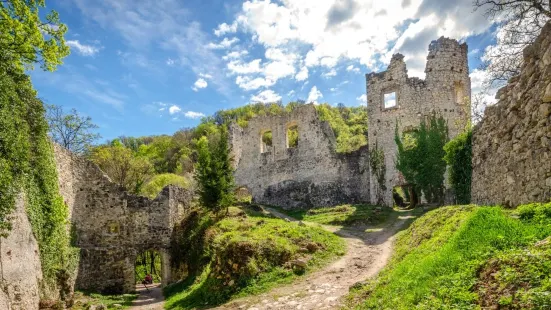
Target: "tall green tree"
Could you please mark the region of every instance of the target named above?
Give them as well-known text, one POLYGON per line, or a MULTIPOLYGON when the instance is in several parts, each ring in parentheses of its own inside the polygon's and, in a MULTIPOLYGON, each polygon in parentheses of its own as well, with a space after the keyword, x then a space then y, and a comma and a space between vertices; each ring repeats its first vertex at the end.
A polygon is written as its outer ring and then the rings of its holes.
POLYGON ((197 156, 196 171, 195 176, 198 184, 201 203, 207 208, 215 212, 219 211, 230 206, 234 201, 234 188, 233 169, 231 164, 230 149, 228 143, 228 133, 225 125, 219 127, 219 135, 211 135, 210 139, 203 135, 196 143, 197 156))
POLYGON ((25 66, 30 67, 37 63, 45 70, 54 71, 58 65, 62 64, 62 59, 70 53, 69 47, 65 44, 64 36, 67 30, 67 26, 60 22, 58 12, 52 11, 45 16, 45 22, 40 19, 40 8, 45 7, 45 0, 2 0, 0 3, 0 66, 5 65, 25 66))

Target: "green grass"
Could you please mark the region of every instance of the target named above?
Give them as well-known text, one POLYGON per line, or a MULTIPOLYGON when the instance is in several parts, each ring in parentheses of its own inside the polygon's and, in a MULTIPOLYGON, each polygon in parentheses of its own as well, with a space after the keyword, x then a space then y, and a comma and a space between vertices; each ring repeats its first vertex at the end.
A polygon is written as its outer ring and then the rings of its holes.
POLYGON ((345 243, 339 237, 318 227, 302 226, 295 222, 288 222, 248 208, 243 209, 231 208, 229 216, 213 224, 204 234, 207 241, 203 251, 209 259, 200 272, 179 283, 168 287, 165 291, 166 300, 165 309, 187 309, 209 307, 225 302, 231 299, 264 292, 275 286, 291 282, 295 279, 326 264, 345 251, 345 243), (293 268, 290 262, 299 258, 307 262, 306 269, 293 268))
POLYGON ((355 205, 348 204, 332 207, 324 207, 308 209, 292 209, 288 210, 280 208, 275 208, 279 211, 299 220, 328 225, 346 226, 355 225, 376 225, 386 221, 394 210, 390 208, 363 204, 355 205))
POLYGON ((137 294, 110 295, 104 295, 92 293, 78 292, 78 290, 75 294, 75 303, 71 309, 77 310, 81 310, 88 309, 92 305, 97 305, 101 304, 105 305, 109 309, 123 309, 127 308, 132 304, 133 300, 137 298, 137 294), (121 307, 115 307, 116 304, 121 305, 121 307))
MULTIPOLYGON (((533 216, 526 216, 522 219, 514 218, 510 212, 496 207, 450 206, 431 211, 416 221, 398 236, 393 257, 390 263, 378 277, 362 286, 355 288, 348 297, 348 307, 359 309, 479 309, 482 301, 488 293, 481 284, 487 282, 482 276, 482 271, 497 260, 504 262, 511 261, 502 256, 512 257, 534 246, 536 242, 551 235, 551 219, 536 214, 545 214, 545 211, 535 211, 533 216)), ((548 272, 539 282, 516 287, 517 290, 533 290, 537 292, 549 288, 550 276, 548 272)), ((541 260, 536 259, 526 263, 525 269, 535 270, 533 277, 542 276, 549 267, 549 260, 542 265, 541 260)), ((514 303, 516 294, 512 288, 510 294, 493 298, 504 303, 514 303)), ((536 295, 540 298, 549 298, 534 304, 546 304, 551 296, 536 295)), ((518 271, 512 278, 525 278, 518 271)), ((537 305, 532 309, 545 309, 537 305)), ((510 272, 514 269, 503 267, 510 272)), ((543 257, 548 254, 538 254, 543 257)))

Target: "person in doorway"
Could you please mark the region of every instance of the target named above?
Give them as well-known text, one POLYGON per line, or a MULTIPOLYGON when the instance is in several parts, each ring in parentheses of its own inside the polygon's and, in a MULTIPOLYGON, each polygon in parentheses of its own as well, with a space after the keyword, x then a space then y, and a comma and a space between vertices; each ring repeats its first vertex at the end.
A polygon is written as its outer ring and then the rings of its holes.
POLYGON ((153 282, 152 276, 149 274, 148 274, 145 276, 145 280, 144 278, 143 284, 152 284, 153 282))

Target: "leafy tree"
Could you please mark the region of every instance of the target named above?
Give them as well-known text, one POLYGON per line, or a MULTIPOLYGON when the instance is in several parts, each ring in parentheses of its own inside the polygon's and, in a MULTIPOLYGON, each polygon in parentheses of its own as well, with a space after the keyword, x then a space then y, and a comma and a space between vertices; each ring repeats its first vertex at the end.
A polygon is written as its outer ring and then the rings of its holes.
POLYGON ((153 173, 153 168, 150 162, 145 158, 141 156, 135 156, 130 149, 125 147, 118 140, 114 140, 110 145, 104 145, 94 148, 91 153, 91 160, 95 162, 114 182, 123 186, 132 192, 138 194, 144 184, 153 173))
POLYGON ((472 130, 467 130, 448 142, 444 147, 446 154, 444 158, 449 167, 449 182, 454 190, 457 204, 469 204, 471 200, 472 161, 472 130))
POLYGON ((317 111, 319 116, 322 121, 327 121, 333 130, 336 138, 336 151, 339 153, 347 153, 355 151, 359 149, 363 146, 367 145, 367 133, 368 127, 367 110, 363 107, 345 107, 343 104, 336 108, 331 106, 328 104, 321 104, 316 106, 317 111))
POLYGON ((47 105, 47 118, 49 126, 49 131, 53 140, 71 151, 78 154, 83 153, 89 149, 93 142, 100 138, 100 135, 91 131, 99 127, 93 123, 91 117, 80 116, 75 109, 72 109, 70 113, 65 114, 61 106, 51 105, 47 105))
POLYGON ((70 54, 69 48, 65 43, 64 36, 67 30, 67 26, 60 22, 57 12, 53 11, 46 15, 45 21, 41 21, 39 11, 41 7, 45 7, 45 0, 2 0, 0 3, 0 66, 5 65, 13 65, 17 66, 26 65, 31 66, 38 62, 42 68, 49 71, 54 71, 59 64, 62 64, 62 59, 70 54))
POLYGON ((184 177, 179 175, 168 173, 164 173, 166 174, 161 174, 153 176, 141 189, 141 194, 151 198, 155 198, 160 192, 163 188, 169 185, 175 185, 184 188, 188 188, 189 184, 188 180, 184 177))
POLYGON ((442 116, 437 117, 436 114, 432 114, 428 123, 423 119, 418 129, 404 134, 400 136, 397 123, 395 134, 395 139, 398 149, 396 168, 400 171, 407 182, 412 185, 418 195, 421 191, 429 203, 442 203, 444 196, 444 175, 446 168, 446 163, 443 159, 445 155, 444 146, 448 140, 448 128, 446 122, 442 116))
POLYGON ((196 173, 195 177, 198 184, 201 203, 207 208, 216 212, 228 207, 234 202, 234 192, 233 169, 231 164, 230 149, 228 143, 228 134, 225 126, 221 126, 217 135, 210 135, 210 142, 208 136, 203 136, 196 142, 197 154, 196 173))

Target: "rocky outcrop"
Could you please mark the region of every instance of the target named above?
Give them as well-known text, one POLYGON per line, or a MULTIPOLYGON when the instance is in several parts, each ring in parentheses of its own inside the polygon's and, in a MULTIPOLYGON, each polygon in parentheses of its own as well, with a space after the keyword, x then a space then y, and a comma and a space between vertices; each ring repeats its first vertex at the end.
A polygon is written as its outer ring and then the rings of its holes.
POLYGON ((520 75, 511 79, 506 86, 498 91, 497 97, 500 101, 495 105, 487 108, 483 119, 473 131, 473 159, 472 196, 473 202, 480 204, 498 204, 514 206, 524 203, 538 201, 545 202, 551 200, 551 22, 548 22, 535 42, 524 50, 524 60, 520 75))
POLYGON ((0 237, 0 309, 12 310, 19 309, 38 309, 40 298, 40 283, 42 279, 42 273, 38 243, 33 235, 32 228, 26 214, 24 197, 21 194, 16 200, 16 207, 10 218, 12 225, 12 229, 7 237, 0 237))

